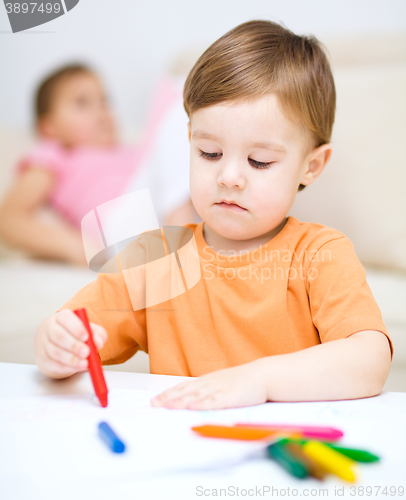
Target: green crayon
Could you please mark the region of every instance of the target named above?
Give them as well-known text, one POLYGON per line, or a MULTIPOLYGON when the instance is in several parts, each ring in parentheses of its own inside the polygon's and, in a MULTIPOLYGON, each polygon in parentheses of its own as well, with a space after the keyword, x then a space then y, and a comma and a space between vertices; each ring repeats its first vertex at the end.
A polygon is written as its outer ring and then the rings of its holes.
POLYGON ((285 444, 280 442, 275 443, 267 447, 267 452, 269 456, 273 459, 280 465, 288 472, 294 476, 298 478, 304 478, 308 476, 308 472, 307 468, 299 459, 294 456, 286 449, 285 444))
MULTIPOLYGON (((323 443, 338 452, 351 459, 355 461, 360 462, 366 463, 379 461, 381 459, 377 456, 365 450, 362 450, 344 447, 338 446, 336 444, 323 441, 323 443)), ((290 442, 295 443, 302 445, 306 443, 309 440, 297 438, 285 438, 277 442, 281 444, 286 444, 290 442)))
POLYGON ((338 446, 334 444, 324 443, 329 447, 355 461, 360 462, 373 462, 381 460, 379 457, 365 450, 361 450, 343 447, 338 446))

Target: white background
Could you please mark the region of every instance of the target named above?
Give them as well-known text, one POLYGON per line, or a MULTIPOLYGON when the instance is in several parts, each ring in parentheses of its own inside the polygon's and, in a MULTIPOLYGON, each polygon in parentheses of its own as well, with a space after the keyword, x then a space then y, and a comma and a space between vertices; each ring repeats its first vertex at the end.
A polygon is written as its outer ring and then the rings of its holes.
POLYGON ((0 126, 26 128, 32 124, 32 99, 35 86, 46 73, 67 62, 77 60, 88 62, 101 71, 111 95, 118 122, 124 128, 139 129, 143 122, 154 82, 165 70, 173 58, 186 49, 206 47, 227 31, 242 22, 254 19, 267 19, 283 23, 289 29, 298 34, 311 33, 324 42, 332 37, 397 32, 406 30, 406 0, 282 0, 169 0, 80 0, 79 4, 67 14, 53 21, 21 33, 12 34, 3 1, 0 5, 0 58, 2 68, 0 86, 0 126))

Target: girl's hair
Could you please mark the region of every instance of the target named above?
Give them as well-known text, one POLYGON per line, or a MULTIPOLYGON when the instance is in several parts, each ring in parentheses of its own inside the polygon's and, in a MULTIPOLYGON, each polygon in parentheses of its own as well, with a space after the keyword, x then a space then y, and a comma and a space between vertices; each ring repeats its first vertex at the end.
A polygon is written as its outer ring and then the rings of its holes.
POLYGON ((330 65, 319 41, 313 36, 299 36, 278 24, 270 21, 254 20, 239 25, 214 42, 199 58, 190 72, 185 83, 183 96, 185 109, 190 119, 193 113, 199 109, 225 101, 254 99, 269 93, 275 93, 287 118, 295 122, 310 133, 311 143, 309 149, 330 142, 334 120, 336 101, 335 87, 330 65))
POLYGON ((60 68, 48 76, 42 82, 37 89, 35 97, 35 117, 37 122, 41 118, 50 112, 52 106, 56 88, 60 85, 60 83, 70 78, 79 74, 88 73, 92 74, 93 70, 89 67, 83 64, 75 63, 60 68))

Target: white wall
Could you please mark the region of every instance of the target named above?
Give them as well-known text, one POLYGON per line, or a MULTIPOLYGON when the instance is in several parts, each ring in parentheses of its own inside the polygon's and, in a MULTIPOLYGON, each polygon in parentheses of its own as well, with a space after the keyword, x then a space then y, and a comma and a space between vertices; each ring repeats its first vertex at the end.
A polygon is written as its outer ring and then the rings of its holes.
POLYGON ((171 59, 185 49, 206 47, 224 33, 241 22, 260 18, 283 22, 286 27, 299 34, 313 33, 324 42, 333 36, 349 36, 357 34, 377 34, 406 30, 406 2, 402 0, 282 0, 206 0, 202 1, 188 0, 80 0, 79 4, 67 14, 51 22, 25 32, 12 34, 3 1, 0 6, 0 59, 2 68, 0 86, 0 127, 29 127, 31 123, 32 95, 37 82, 47 72, 68 61, 79 59, 95 65, 102 73, 110 91, 119 122, 125 128, 138 129, 141 125, 155 79, 164 71, 171 59))

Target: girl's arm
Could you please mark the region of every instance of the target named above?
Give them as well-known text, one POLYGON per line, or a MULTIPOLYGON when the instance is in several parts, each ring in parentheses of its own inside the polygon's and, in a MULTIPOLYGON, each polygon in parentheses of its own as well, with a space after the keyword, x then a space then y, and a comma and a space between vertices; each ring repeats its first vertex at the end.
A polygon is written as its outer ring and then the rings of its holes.
POLYGON ((39 166, 25 170, 18 178, 4 199, 0 207, 0 236, 4 242, 10 245, 30 252, 33 256, 67 261, 71 263, 85 265, 86 261, 80 232, 71 226, 61 218, 55 223, 48 223, 39 219, 37 211, 44 206, 51 192, 54 182, 53 174, 47 170, 39 166))

